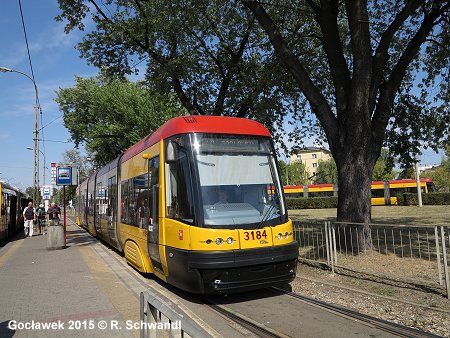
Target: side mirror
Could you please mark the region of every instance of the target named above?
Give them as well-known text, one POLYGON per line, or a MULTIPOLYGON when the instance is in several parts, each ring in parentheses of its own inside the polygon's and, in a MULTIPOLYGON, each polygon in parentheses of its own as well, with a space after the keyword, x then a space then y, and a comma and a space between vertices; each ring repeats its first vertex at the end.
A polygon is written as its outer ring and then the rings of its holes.
POLYGON ((178 158, 178 144, 177 144, 171 140, 170 140, 167 145, 166 150, 166 163, 174 163, 178 158))

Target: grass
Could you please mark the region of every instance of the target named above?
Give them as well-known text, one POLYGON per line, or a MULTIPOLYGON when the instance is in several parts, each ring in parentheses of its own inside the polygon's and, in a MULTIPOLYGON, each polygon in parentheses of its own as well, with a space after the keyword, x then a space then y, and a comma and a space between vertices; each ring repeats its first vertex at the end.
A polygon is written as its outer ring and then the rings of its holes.
MULTIPOLYGON (((439 225, 450 226, 450 205, 424 205, 423 207, 413 206, 372 206, 372 223, 378 223, 410 225, 439 225)), ((317 221, 335 221, 336 219, 337 209, 333 208, 328 209, 313 209, 291 210, 288 212, 290 217, 296 220, 317 221)))

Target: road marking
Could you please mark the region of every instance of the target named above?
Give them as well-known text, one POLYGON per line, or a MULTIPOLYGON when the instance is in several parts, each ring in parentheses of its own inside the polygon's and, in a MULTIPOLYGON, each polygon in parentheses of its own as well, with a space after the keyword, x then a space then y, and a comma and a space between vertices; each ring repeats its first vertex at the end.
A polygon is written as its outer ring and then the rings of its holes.
POLYGON ((18 248, 23 244, 24 240, 25 239, 23 239, 15 241, 9 248, 7 248, 5 253, 1 256, 0 257, 0 267, 4 264, 5 264, 7 260, 11 257, 18 248))

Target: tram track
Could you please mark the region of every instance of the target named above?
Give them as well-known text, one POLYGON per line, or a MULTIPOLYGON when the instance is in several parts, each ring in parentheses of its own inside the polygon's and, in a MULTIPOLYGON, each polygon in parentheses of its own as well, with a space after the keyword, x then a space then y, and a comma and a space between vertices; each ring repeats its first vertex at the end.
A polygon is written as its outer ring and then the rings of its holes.
POLYGON ((205 305, 209 307, 213 310, 220 314, 227 319, 239 325, 254 334, 258 337, 265 338, 290 338, 291 336, 286 335, 249 318, 227 307, 222 305, 218 305, 212 302, 206 298, 202 297, 198 299, 205 303, 205 305))
POLYGON ((327 310, 338 315, 356 320, 389 333, 402 337, 419 338, 439 338, 440 336, 399 324, 391 322, 364 314, 319 300, 296 293, 292 292, 276 287, 272 287, 271 290, 278 293, 284 294, 304 302, 327 310))

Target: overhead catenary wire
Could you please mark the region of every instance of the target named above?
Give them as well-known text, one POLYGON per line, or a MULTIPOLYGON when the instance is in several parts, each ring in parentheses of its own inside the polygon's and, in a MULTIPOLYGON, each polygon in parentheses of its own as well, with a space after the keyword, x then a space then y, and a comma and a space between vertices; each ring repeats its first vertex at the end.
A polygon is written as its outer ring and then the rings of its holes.
MULTIPOLYGON (((31 77, 35 86, 37 87, 36 80, 34 74, 33 64, 32 63, 27 34, 23 12, 21 2, 21 0, 18 0, 19 7, 24 36, 27 52, 31 73, 31 77)), ((41 129, 36 131, 36 138, 39 137, 37 133, 41 132, 42 148, 42 153, 44 157, 44 162, 46 157, 45 144, 45 138, 43 128, 41 129)), ((43 125, 43 116, 39 98, 40 97, 36 96, 36 103, 38 107, 40 115, 41 121, 41 125, 43 125)), ((44 163, 44 173, 46 169, 46 163, 44 163)), ((45 177, 45 172, 44 174, 44 179, 45 177)))

